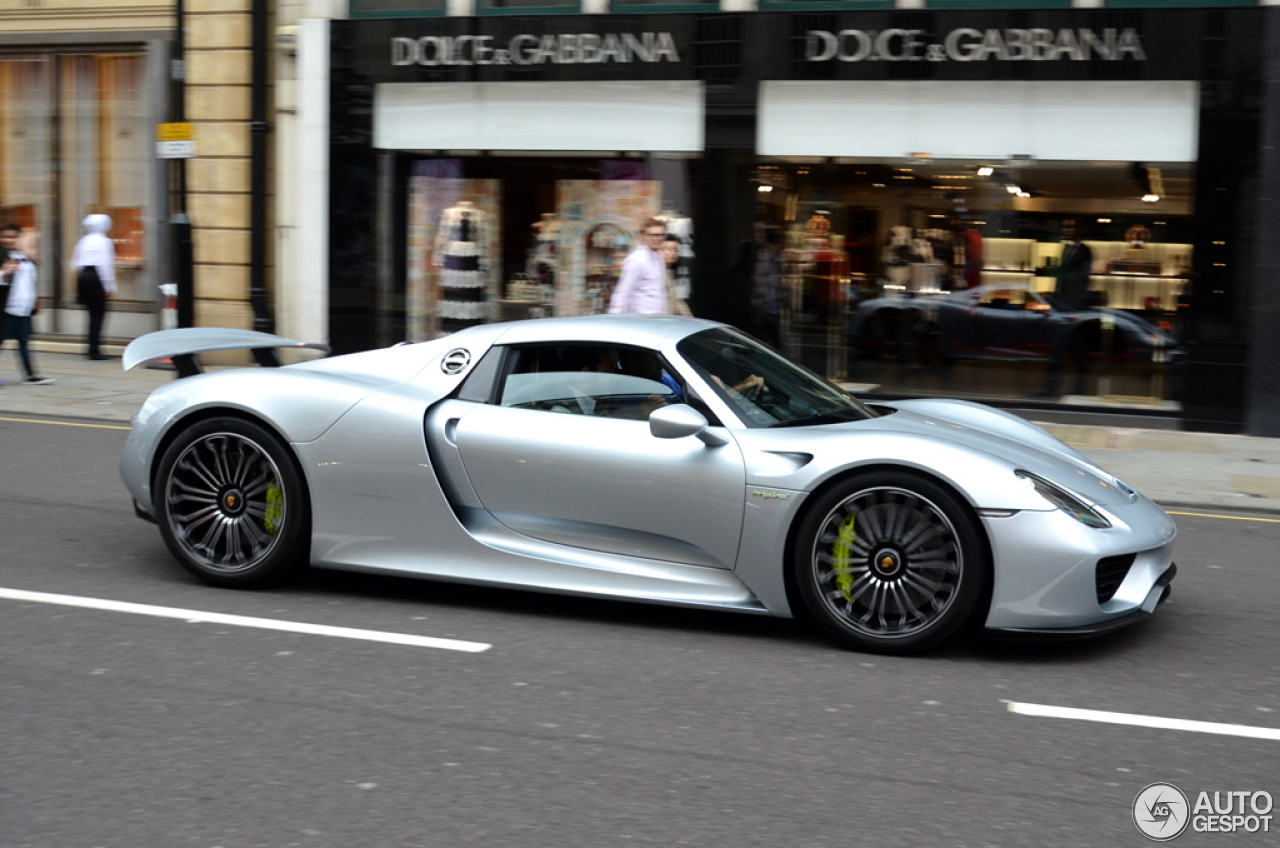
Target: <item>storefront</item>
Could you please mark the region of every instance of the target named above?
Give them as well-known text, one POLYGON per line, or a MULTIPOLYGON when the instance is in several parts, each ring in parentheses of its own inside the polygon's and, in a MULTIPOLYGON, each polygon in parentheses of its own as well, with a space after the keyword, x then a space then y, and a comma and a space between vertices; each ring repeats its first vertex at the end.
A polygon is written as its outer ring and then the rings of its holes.
POLYGON ((106 213, 114 223, 109 235, 116 245, 118 291, 111 303, 110 334, 129 338, 156 329, 156 299, 162 266, 156 220, 166 217, 164 176, 154 157, 154 123, 161 117, 166 94, 165 41, 130 37, 106 42, 87 36, 41 46, 41 36, 27 35, 21 48, 6 41, 0 53, 0 218, 21 228, 20 244, 40 267, 39 292, 42 309, 34 321, 38 334, 84 336, 84 312, 75 302, 75 288, 69 268, 72 249, 83 232, 81 222, 90 213, 106 213))
POLYGON ((893 11, 501 17, 336 21, 330 25, 329 335, 340 351, 426 338, 476 322, 604 311, 620 263, 645 219, 658 216, 680 240, 679 277, 695 314, 741 325, 833 380, 870 395, 946 395, 1183 419, 1188 426, 1234 429, 1245 419, 1251 354, 1257 301, 1275 285, 1255 268, 1267 28, 1274 16, 1262 9, 1211 10, 893 11))

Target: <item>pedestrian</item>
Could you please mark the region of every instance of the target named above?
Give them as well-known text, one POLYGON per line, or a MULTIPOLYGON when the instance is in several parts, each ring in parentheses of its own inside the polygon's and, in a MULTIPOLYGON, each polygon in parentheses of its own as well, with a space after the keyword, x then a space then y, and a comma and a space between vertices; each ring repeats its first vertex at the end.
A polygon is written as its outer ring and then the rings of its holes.
POLYGON ((676 275, 676 267, 680 258, 679 252, 681 245, 680 240, 675 235, 667 235, 663 241, 661 250, 666 268, 665 272, 667 301, 667 313, 674 315, 691 317, 692 313, 686 302, 679 294, 678 281, 676 275))
POLYGON ((666 263, 660 251, 666 234, 666 223, 650 217, 641 227, 642 243, 624 261, 619 280, 612 295, 608 309, 609 314, 668 314, 668 305, 666 263))
POLYGON ((0 294, 3 298, 3 313, 0 318, 0 347, 10 337, 17 341, 20 361, 28 384, 39 385, 53 383, 53 379, 37 375, 34 370, 29 347, 33 315, 39 311, 37 283, 38 278, 36 266, 24 253, 16 248, 21 229, 15 224, 9 223, 0 228, 0 242, 5 252, 5 258, 0 268, 0 294))
POLYGON ((100 348, 107 298, 116 291, 114 242, 105 234, 112 228, 111 218, 103 214, 90 214, 82 221, 87 234, 76 243, 72 263, 77 276, 77 302, 84 306, 88 314, 88 359, 93 360, 106 360, 100 348))

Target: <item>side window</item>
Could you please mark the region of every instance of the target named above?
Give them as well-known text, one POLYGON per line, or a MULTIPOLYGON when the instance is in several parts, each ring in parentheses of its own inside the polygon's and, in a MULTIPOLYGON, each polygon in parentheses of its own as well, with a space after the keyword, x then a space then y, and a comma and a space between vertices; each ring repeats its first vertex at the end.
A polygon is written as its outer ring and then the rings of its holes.
POLYGON ((654 409, 670 404, 683 402, 684 390, 654 351, 605 344, 561 344, 528 346, 513 349, 500 394, 500 406, 630 420, 646 420, 654 409))
POLYGON ((475 366, 460 386, 456 394, 457 399, 479 403, 489 403, 493 395, 494 385, 504 348, 493 346, 475 366))

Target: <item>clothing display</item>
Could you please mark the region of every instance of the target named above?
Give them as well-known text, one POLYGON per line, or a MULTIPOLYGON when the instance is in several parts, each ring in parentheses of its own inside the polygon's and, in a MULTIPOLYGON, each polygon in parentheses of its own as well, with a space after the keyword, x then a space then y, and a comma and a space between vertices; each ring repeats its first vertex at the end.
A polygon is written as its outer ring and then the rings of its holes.
POLYGON ((488 315, 486 302, 487 263, 483 254, 486 232, 485 214, 471 201, 461 201, 443 212, 437 232, 436 251, 437 262, 441 269, 438 282, 440 294, 436 310, 442 332, 449 333, 484 322, 488 315))

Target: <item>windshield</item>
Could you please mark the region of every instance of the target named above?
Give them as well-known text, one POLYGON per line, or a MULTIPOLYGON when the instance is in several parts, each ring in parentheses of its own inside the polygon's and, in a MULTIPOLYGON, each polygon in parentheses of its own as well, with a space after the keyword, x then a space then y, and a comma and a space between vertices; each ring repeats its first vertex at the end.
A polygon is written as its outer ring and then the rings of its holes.
POLYGON ((761 343, 741 332, 726 328, 714 328, 688 337, 677 344, 677 351, 694 369, 739 415, 749 427, 798 426, 875 418, 876 414, 840 388, 790 361, 761 343))

